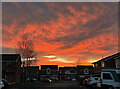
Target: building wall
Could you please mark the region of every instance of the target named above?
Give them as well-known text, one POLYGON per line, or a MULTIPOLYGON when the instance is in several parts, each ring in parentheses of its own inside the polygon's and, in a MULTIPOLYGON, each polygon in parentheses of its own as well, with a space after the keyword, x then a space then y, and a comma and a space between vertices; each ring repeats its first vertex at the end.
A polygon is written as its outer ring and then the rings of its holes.
POLYGON ((114 59, 110 59, 106 61, 101 61, 94 64, 94 73, 98 73, 101 72, 102 69, 109 68, 116 68, 115 60, 114 59), (104 67, 102 67, 101 63, 104 62, 104 67), (98 66, 95 65, 98 64, 98 66))
POLYGON ((115 63, 115 59, 111 59, 105 62, 105 68, 116 68, 115 63))
POLYGON ((16 68, 15 63, 12 63, 12 64, 8 66, 6 62, 3 62, 2 65, 2 78, 7 80, 7 81, 11 83, 11 82, 15 82, 15 76, 16 70, 15 72, 16 68), (7 71, 9 72, 6 72, 7 71))
POLYGON ((29 77, 30 80, 35 79, 39 80, 39 66, 28 66, 30 67, 25 67, 23 68, 22 66, 21 71, 21 80, 23 81, 27 81, 25 80, 29 77), (27 73, 26 74, 26 72, 27 72, 27 73))
POLYGON ((46 69, 41 69, 40 74, 39 72, 40 78, 40 79, 43 78, 54 78, 52 77, 58 78, 59 73, 58 70, 59 69, 53 69, 49 68, 50 73, 49 71, 49 73, 47 72, 48 68, 46 69))
POLYGON ((18 62, 11 62, 11 64, 9 65, 7 65, 7 62, 3 62, 2 65, 2 78, 7 80, 7 81, 11 83, 16 82, 16 83, 20 82, 21 76, 21 61, 19 58, 18 62), (9 71, 7 72, 4 71, 9 71))
POLYGON ((21 57, 18 61, 17 63, 16 61, 16 75, 15 73, 16 80, 15 80, 18 84, 21 80, 21 57))
POLYGON ((98 73, 102 70, 101 63, 102 62, 97 62, 99 63, 95 63, 94 66, 94 73, 98 73), (97 65, 97 66, 96 67, 96 65, 97 65))
POLYGON ((62 68, 64 69, 60 69, 59 72, 59 79, 62 80, 70 80, 78 78, 77 77, 77 72, 76 68, 62 68))

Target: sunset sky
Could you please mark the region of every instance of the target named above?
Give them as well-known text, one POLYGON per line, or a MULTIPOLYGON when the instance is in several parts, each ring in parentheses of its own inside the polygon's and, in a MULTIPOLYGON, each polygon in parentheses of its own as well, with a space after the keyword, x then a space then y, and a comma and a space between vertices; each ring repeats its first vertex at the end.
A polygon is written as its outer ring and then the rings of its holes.
POLYGON ((2 3, 2 29, 3 27, 2 34, 2 47, 3 53, 14 53, 17 48, 17 42, 21 40, 21 36, 26 33, 32 34, 31 35, 31 40, 32 38, 34 44, 34 48, 37 53, 37 61, 31 65, 33 65, 50 64, 62 66, 72 66, 76 65, 78 59, 80 59, 80 64, 85 65, 89 65, 93 62, 102 58, 102 56, 104 57, 117 53, 118 49, 118 23, 117 19, 118 11, 117 3, 90 3, 76 2, 72 3, 68 2, 64 3, 47 3, 37 2, 38 3, 31 2, 33 3, 26 2, 28 3, 22 2, 24 3, 2 3))

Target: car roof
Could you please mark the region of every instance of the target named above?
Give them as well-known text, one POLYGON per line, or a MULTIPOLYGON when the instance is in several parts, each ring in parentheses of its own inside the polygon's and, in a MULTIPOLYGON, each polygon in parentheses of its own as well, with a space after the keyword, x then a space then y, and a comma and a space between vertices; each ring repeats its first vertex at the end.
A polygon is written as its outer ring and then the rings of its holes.
POLYGON ((114 71, 118 74, 120 74, 120 69, 102 69, 102 72, 110 72, 114 71))

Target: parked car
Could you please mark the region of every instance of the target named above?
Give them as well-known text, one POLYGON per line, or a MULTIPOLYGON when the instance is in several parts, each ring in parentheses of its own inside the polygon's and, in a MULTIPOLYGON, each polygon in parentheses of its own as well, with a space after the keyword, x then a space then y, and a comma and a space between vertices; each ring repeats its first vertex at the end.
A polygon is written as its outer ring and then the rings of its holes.
POLYGON ((47 78, 42 78, 41 77, 40 82, 47 83, 52 83, 53 81, 51 79, 47 78))
POLYGON ((7 89, 10 85, 7 80, 3 79, 2 80, 2 81, 4 85, 2 88, 3 89, 7 89))
POLYGON ((101 77, 99 78, 98 79, 97 87, 100 88, 105 89, 103 88, 110 89, 120 89, 120 69, 102 69, 101 73, 101 77))
POLYGON ((2 80, 0 82, 0 89, 4 87, 4 84, 2 80))
POLYGON ((59 79, 55 77, 51 77, 50 80, 55 81, 57 81, 59 79))
POLYGON ((80 85, 83 85, 83 81, 88 78, 92 76, 90 75, 80 75, 80 76, 78 80, 80 85))
POLYGON ((74 79, 73 77, 72 81, 76 81, 75 77, 74 79))
POLYGON ((83 82, 83 85, 91 87, 96 87, 98 82, 98 77, 91 77, 87 79, 86 78, 83 82))

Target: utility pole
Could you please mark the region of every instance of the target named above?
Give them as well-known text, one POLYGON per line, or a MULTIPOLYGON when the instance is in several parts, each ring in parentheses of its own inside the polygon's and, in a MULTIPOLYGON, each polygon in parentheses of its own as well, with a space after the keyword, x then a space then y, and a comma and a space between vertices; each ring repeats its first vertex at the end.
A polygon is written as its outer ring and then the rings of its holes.
POLYGON ((80 57, 77 61, 78 66, 80 63, 80 57))
POLYGON ((29 69, 28 69, 29 71, 28 76, 30 81, 31 79, 30 74, 31 76, 30 70, 30 57, 28 60, 29 65, 28 63, 28 67, 29 69))
POLYGON ((26 82, 27 84, 28 74, 28 54, 27 57, 27 61, 26 72, 26 82))
POLYGON ((23 70, 22 68, 23 74, 22 73, 23 77, 23 85, 24 83, 25 76, 23 75, 25 75, 25 71, 24 66, 25 62, 23 58, 23 70))

